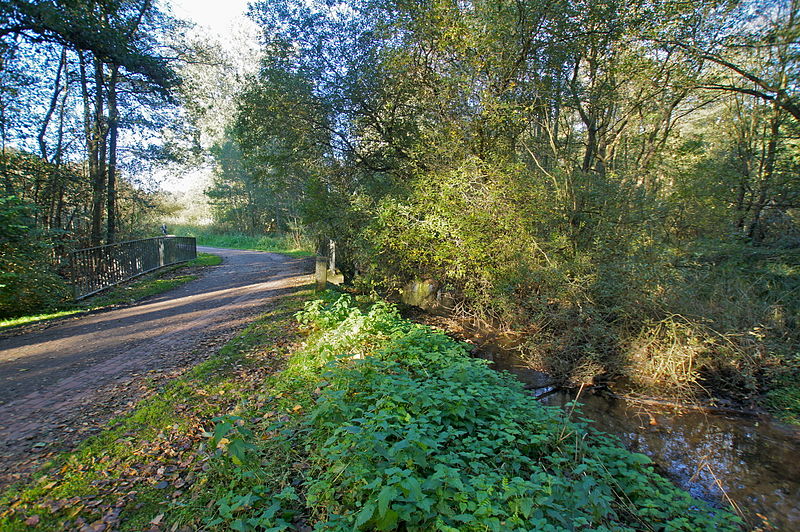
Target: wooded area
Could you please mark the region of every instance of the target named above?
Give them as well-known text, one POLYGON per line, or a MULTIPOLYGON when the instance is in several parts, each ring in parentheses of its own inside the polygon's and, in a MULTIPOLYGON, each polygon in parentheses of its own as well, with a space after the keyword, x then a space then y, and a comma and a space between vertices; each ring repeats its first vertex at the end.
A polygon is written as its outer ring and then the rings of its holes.
MULTIPOLYGON (((20 483, 0 490, 0 529, 7 530, 306 530, 513 531, 595 529, 634 530, 764 530, 797 525, 796 434, 763 418, 800 423, 800 0, 430 0, 255 0, 248 7, 258 37, 231 32, 227 43, 174 17, 167 0, 6 0, 0 2, 0 316, 27 322, 80 312, 39 314, 66 306, 65 259, 73 249, 153 236, 164 222, 175 232, 224 249, 191 264, 190 274, 151 281, 165 287, 197 281, 163 296, 43 329, 16 329, 5 338, 4 388, 4 477, 20 483), (309 248, 324 254, 332 241, 345 287, 311 286, 309 248), (677 423, 683 416, 649 407, 689 403, 763 416, 677 423), (158 185, 171 172, 208 177, 207 185, 171 195, 158 185), (633 408, 602 402, 592 417, 589 398, 649 396, 633 408), (413 292, 442 317, 393 304, 413 292), (502 368, 535 375, 526 386, 502 368), (514 363, 492 365, 490 347, 514 363), (424 322, 454 328, 453 336, 424 322)), ((109 270, 108 246, 82 252, 74 261, 112 281, 179 259, 162 246, 167 237, 148 252, 135 243, 109 270)), ((116 305, 167 289, 121 287, 116 305)))
POLYGON ((778 383, 796 382, 799 320, 798 133, 798 2, 735 1, 520 2, 256 2, 251 12, 265 32, 261 67, 235 97, 236 113, 216 146, 217 180, 212 192, 218 217, 257 231, 268 219, 284 230, 299 211, 310 234, 336 239, 345 277, 361 291, 397 294, 410 279, 427 279, 457 303, 456 314, 522 333, 524 354, 535 364, 566 382, 589 382, 598 377, 629 376, 640 388, 699 394, 710 388, 746 401, 778 383))
POLYGON ((135 169, 146 169, 148 162, 170 157, 168 146, 153 141, 154 132, 174 122, 177 100, 171 95, 180 81, 170 63, 178 50, 168 46, 168 35, 176 29, 177 22, 158 10, 152 1, 93 1, 33 2, 15 0, 0 4, 0 177, 3 189, 0 210, 3 221, 0 236, 0 315, 10 315, 39 310, 62 299, 65 293, 62 277, 66 250, 149 234, 141 229, 164 203, 160 196, 135 182, 135 169), (122 168, 129 172, 121 178, 122 168))
POLYGON ((185 26, 150 0, 62 0, 55 3, 13 0, 0 5, 2 181, 2 313, 11 314, 36 309, 61 296, 56 260, 66 245, 111 243, 123 236, 138 236, 171 206, 143 184, 142 177, 163 161, 213 162, 215 179, 206 192, 219 229, 254 234, 291 232, 295 241, 335 239, 345 280, 362 292, 396 296, 409 280, 430 280, 464 318, 520 333, 529 361, 569 383, 627 375, 640 387, 700 392, 709 387, 745 400, 798 378, 799 197, 798 1, 613 1, 600 3, 525 1, 403 3, 390 1, 315 2, 274 0, 254 2, 249 13, 263 31, 261 49, 250 54, 226 51, 214 43, 180 38, 185 26))

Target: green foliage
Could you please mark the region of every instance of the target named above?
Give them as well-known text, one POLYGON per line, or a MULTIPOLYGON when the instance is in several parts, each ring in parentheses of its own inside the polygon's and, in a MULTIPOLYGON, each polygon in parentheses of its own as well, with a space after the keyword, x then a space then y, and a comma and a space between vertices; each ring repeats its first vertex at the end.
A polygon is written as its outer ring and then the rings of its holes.
POLYGON ((313 466, 306 478, 307 501, 324 521, 319 530, 552 530, 590 528, 609 530, 662 529, 668 530, 737 529, 738 520, 723 510, 714 510, 677 489, 654 472, 647 457, 625 451, 617 442, 568 417, 558 409, 545 407, 523 392, 520 384, 508 376, 489 370, 484 362, 470 358, 461 345, 438 331, 400 319, 395 308, 381 303, 361 312, 346 295, 335 300, 311 302, 297 317, 302 323, 315 325, 321 330, 307 349, 327 359, 324 388, 308 420, 308 450, 313 466))
POLYGON ((174 151, 175 137, 166 132, 177 124, 177 102, 169 94, 180 82, 169 59, 163 56, 161 45, 178 24, 153 1, 106 1, 58 0, 54 2, 22 1, 0 5, 0 145, 0 176, 4 193, 15 195, 37 205, 36 227, 64 232, 81 245, 117 241, 139 234, 148 211, 157 206, 149 201, 160 199, 141 178, 146 164, 166 161, 174 151))
POLYGON ((290 233, 276 233, 260 235, 251 235, 233 231, 229 231, 224 228, 196 226, 175 226, 170 229, 177 235, 196 237, 198 245, 223 248, 273 252, 301 256, 310 255, 311 247, 308 241, 302 237, 298 238, 290 233))
POLYGON ((0 318, 49 309, 65 300, 70 295, 63 280, 53 271, 52 260, 48 255, 51 250, 47 235, 36 229, 32 216, 33 207, 12 196, 0 196, 0 318))
POLYGON ((336 239, 344 278, 365 293, 397 296, 414 279, 431 279, 461 317, 529 332, 523 342, 529 361, 563 381, 586 382, 598 376, 625 377, 638 388, 657 393, 728 395, 748 400, 769 388, 768 369, 798 349, 800 338, 796 309, 798 220, 796 117, 774 98, 738 88, 736 65, 765 82, 760 87, 779 87, 796 68, 798 58, 777 35, 796 33, 797 19, 787 5, 757 14, 741 3, 643 3, 639 2, 486 4, 375 2, 346 2, 347 9, 291 0, 254 3, 253 16, 271 31, 263 70, 241 97, 236 133, 242 158, 269 181, 282 182, 273 170, 305 164, 314 171, 292 172, 309 229, 317 236, 336 239), (328 143, 324 151, 306 150, 308 138, 328 143))
POLYGON ((766 394, 766 403, 779 419, 790 424, 800 425, 800 353, 795 353, 794 356, 786 357, 785 363, 779 367, 772 369, 772 389, 766 394))
POLYGON ((26 1, 20 1, 0 6, 3 22, 1 26, 3 36, 32 33, 37 40, 67 45, 78 50, 87 50, 109 62, 123 66, 130 72, 140 74, 149 81, 157 84, 164 89, 177 83, 176 76, 164 58, 157 54, 152 41, 141 35, 133 44, 130 29, 131 19, 137 15, 152 15, 152 9, 139 14, 136 6, 108 1, 100 2, 100 9, 95 3, 80 1, 56 2, 49 4, 26 1))
POLYGON ((327 122, 325 112, 314 98, 311 82, 303 72, 286 68, 282 57, 289 47, 278 45, 274 53, 264 57, 258 78, 252 80, 238 96, 236 113, 224 135, 212 150, 216 163, 214 184, 205 192, 212 201, 215 223, 228 226, 237 231, 253 234, 275 231, 293 232, 297 241, 302 234, 301 223, 303 205, 308 185, 320 172, 327 134, 319 128, 327 122))
POLYGON ((245 495, 227 494, 217 501, 218 517, 206 520, 205 525, 209 527, 217 527, 224 524, 225 529, 241 532, 257 531, 277 532, 295 529, 292 524, 293 511, 286 511, 286 507, 299 500, 293 487, 288 487, 274 495, 266 486, 256 486, 245 495), (253 507, 260 508, 259 512, 253 512, 253 507), (247 513, 245 517, 241 517, 243 511, 247 513))
POLYGON ((225 455, 230 461, 229 474, 239 478, 241 489, 230 489, 214 502, 218 513, 205 519, 205 525, 211 527, 224 526, 229 529, 243 532, 257 530, 265 530, 276 532, 293 529, 291 520, 297 513, 295 508, 300 500, 293 486, 286 486, 276 494, 273 486, 265 484, 259 472, 269 461, 259 461, 258 452, 266 450, 250 442, 255 440, 253 432, 246 427, 243 418, 236 416, 227 415, 212 419, 215 423, 213 433, 208 433, 210 447, 217 450, 218 455, 225 455))

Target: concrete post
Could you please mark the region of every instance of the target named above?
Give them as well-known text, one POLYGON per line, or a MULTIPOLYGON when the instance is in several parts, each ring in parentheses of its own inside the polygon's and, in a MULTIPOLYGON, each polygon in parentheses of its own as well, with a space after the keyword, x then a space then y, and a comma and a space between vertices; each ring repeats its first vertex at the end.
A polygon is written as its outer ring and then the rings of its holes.
POLYGON ((316 255, 316 290, 321 291, 326 289, 327 285, 328 258, 321 255, 316 255))

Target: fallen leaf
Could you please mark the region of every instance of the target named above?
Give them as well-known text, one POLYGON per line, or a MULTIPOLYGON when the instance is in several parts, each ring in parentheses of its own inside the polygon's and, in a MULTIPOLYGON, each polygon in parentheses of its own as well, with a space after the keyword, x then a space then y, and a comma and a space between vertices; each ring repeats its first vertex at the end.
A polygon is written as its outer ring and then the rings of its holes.
POLYGON ((33 515, 24 521, 25 525, 30 526, 34 526, 38 525, 40 521, 40 517, 37 515, 33 515))
POLYGON ((151 520, 149 524, 155 525, 159 525, 163 519, 165 514, 164 515, 163 513, 158 515, 152 520, 151 520))
POLYGON ((90 526, 93 532, 101 532, 105 531, 108 527, 108 525, 101 519, 92 523, 90 526))

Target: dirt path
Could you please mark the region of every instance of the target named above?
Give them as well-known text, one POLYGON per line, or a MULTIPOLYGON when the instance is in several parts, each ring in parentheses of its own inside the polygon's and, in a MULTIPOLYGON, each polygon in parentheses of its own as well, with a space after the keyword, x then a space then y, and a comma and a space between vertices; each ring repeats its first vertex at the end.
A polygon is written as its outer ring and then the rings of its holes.
POLYGON ((198 279, 132 306, 59 321, 39 330, 0 335, 0 488, 25 477, 42 462, 54 453, 71 448, 88 435, 101 429, 109 418, 126 412, 165 381, 183 373, 212 354, 215 347, 225 342, 275 299, 309 282, 310 260, 269 253, 209 248, 198 249, 223 256, 223 264, 210 268, 198 279))

